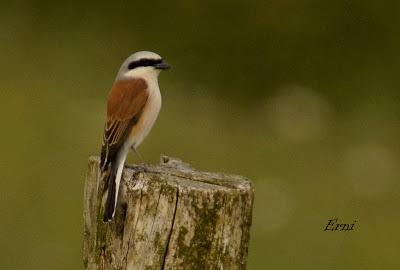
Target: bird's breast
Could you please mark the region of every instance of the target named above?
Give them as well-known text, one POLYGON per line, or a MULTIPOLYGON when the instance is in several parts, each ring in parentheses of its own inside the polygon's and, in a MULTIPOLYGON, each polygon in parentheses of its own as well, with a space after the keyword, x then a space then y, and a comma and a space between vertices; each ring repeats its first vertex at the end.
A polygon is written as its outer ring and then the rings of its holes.
POLYGON ((147 101, 143 109, 143 111, 136 125, 132 129, 129 142, 130 146, 136 147, 141 144, 143 140, 148 134, 153 126, 158 116, 161 106, 161 96, 160 91, 158 86, 149 86, 148 90, 149 94, 147 101))

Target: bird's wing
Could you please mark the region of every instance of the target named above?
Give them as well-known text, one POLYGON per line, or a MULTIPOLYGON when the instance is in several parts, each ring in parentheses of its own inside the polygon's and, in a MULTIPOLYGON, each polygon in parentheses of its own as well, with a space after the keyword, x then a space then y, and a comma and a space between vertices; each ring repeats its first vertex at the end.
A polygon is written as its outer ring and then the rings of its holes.
POLYGON ((105 126, 103 138, 103 143, 101 153, 101 158, 100 167, 102 171, 106 170, 110 162, 114 161, 119 150, 127 138, 132 128, 138 121, 148 98, 147 84, 145 80, 141 79, 119 80, 113 86, 108 97, 107 110, 107 120, 105 126))

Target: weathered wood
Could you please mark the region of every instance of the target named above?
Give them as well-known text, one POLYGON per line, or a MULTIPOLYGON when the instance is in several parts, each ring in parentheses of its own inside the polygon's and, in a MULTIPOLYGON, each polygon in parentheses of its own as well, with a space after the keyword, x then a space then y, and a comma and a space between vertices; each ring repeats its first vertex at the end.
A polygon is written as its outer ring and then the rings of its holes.
POLYGON ((248 250, 253 200, 253 188, 250 181, 240 176, 196 171, 182 161, 163 156, 160 165, 131 166, 125 167, 121 186, 116 215, 113 222, 103 223, 103 210, 105 197, 102 193, 104 181, 100 179, 98 166, 99 158, 90 157, 85 187, 84 202, 84 261, 85 269, 134 269, 245 269, 248 250))

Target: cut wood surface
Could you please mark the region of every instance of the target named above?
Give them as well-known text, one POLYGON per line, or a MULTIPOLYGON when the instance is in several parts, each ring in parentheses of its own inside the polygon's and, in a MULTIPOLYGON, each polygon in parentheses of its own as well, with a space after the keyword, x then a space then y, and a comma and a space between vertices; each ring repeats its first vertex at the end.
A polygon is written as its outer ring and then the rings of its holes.
POLYGON ((162 156, 160 165, 125 166, 116 213, 113 221, 104 224, 103 217, 105 195, 103 191, 105 183, 100 177, 98 157, 90 157, 85 186, 84 201, 84 236, 83 251, 85 269, 133 269, 245 269, 248 251, 253 199, 253 188, 251 182, 244 177, 219 173, 199 172, 180 160, 162 156))

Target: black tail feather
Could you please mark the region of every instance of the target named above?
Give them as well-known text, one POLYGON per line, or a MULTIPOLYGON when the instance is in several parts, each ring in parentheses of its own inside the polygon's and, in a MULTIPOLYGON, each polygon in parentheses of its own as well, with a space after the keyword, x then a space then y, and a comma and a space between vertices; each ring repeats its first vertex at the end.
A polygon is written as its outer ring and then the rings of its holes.
POLYGON ((115 208, 116 192, 116 182, 117 166, 113 164, 111 166, 111 170, 108 176, 108 191, 106 203, 105 205, 104 216, 103 220, 106 222, 110 221, 112 219, 115 208))

